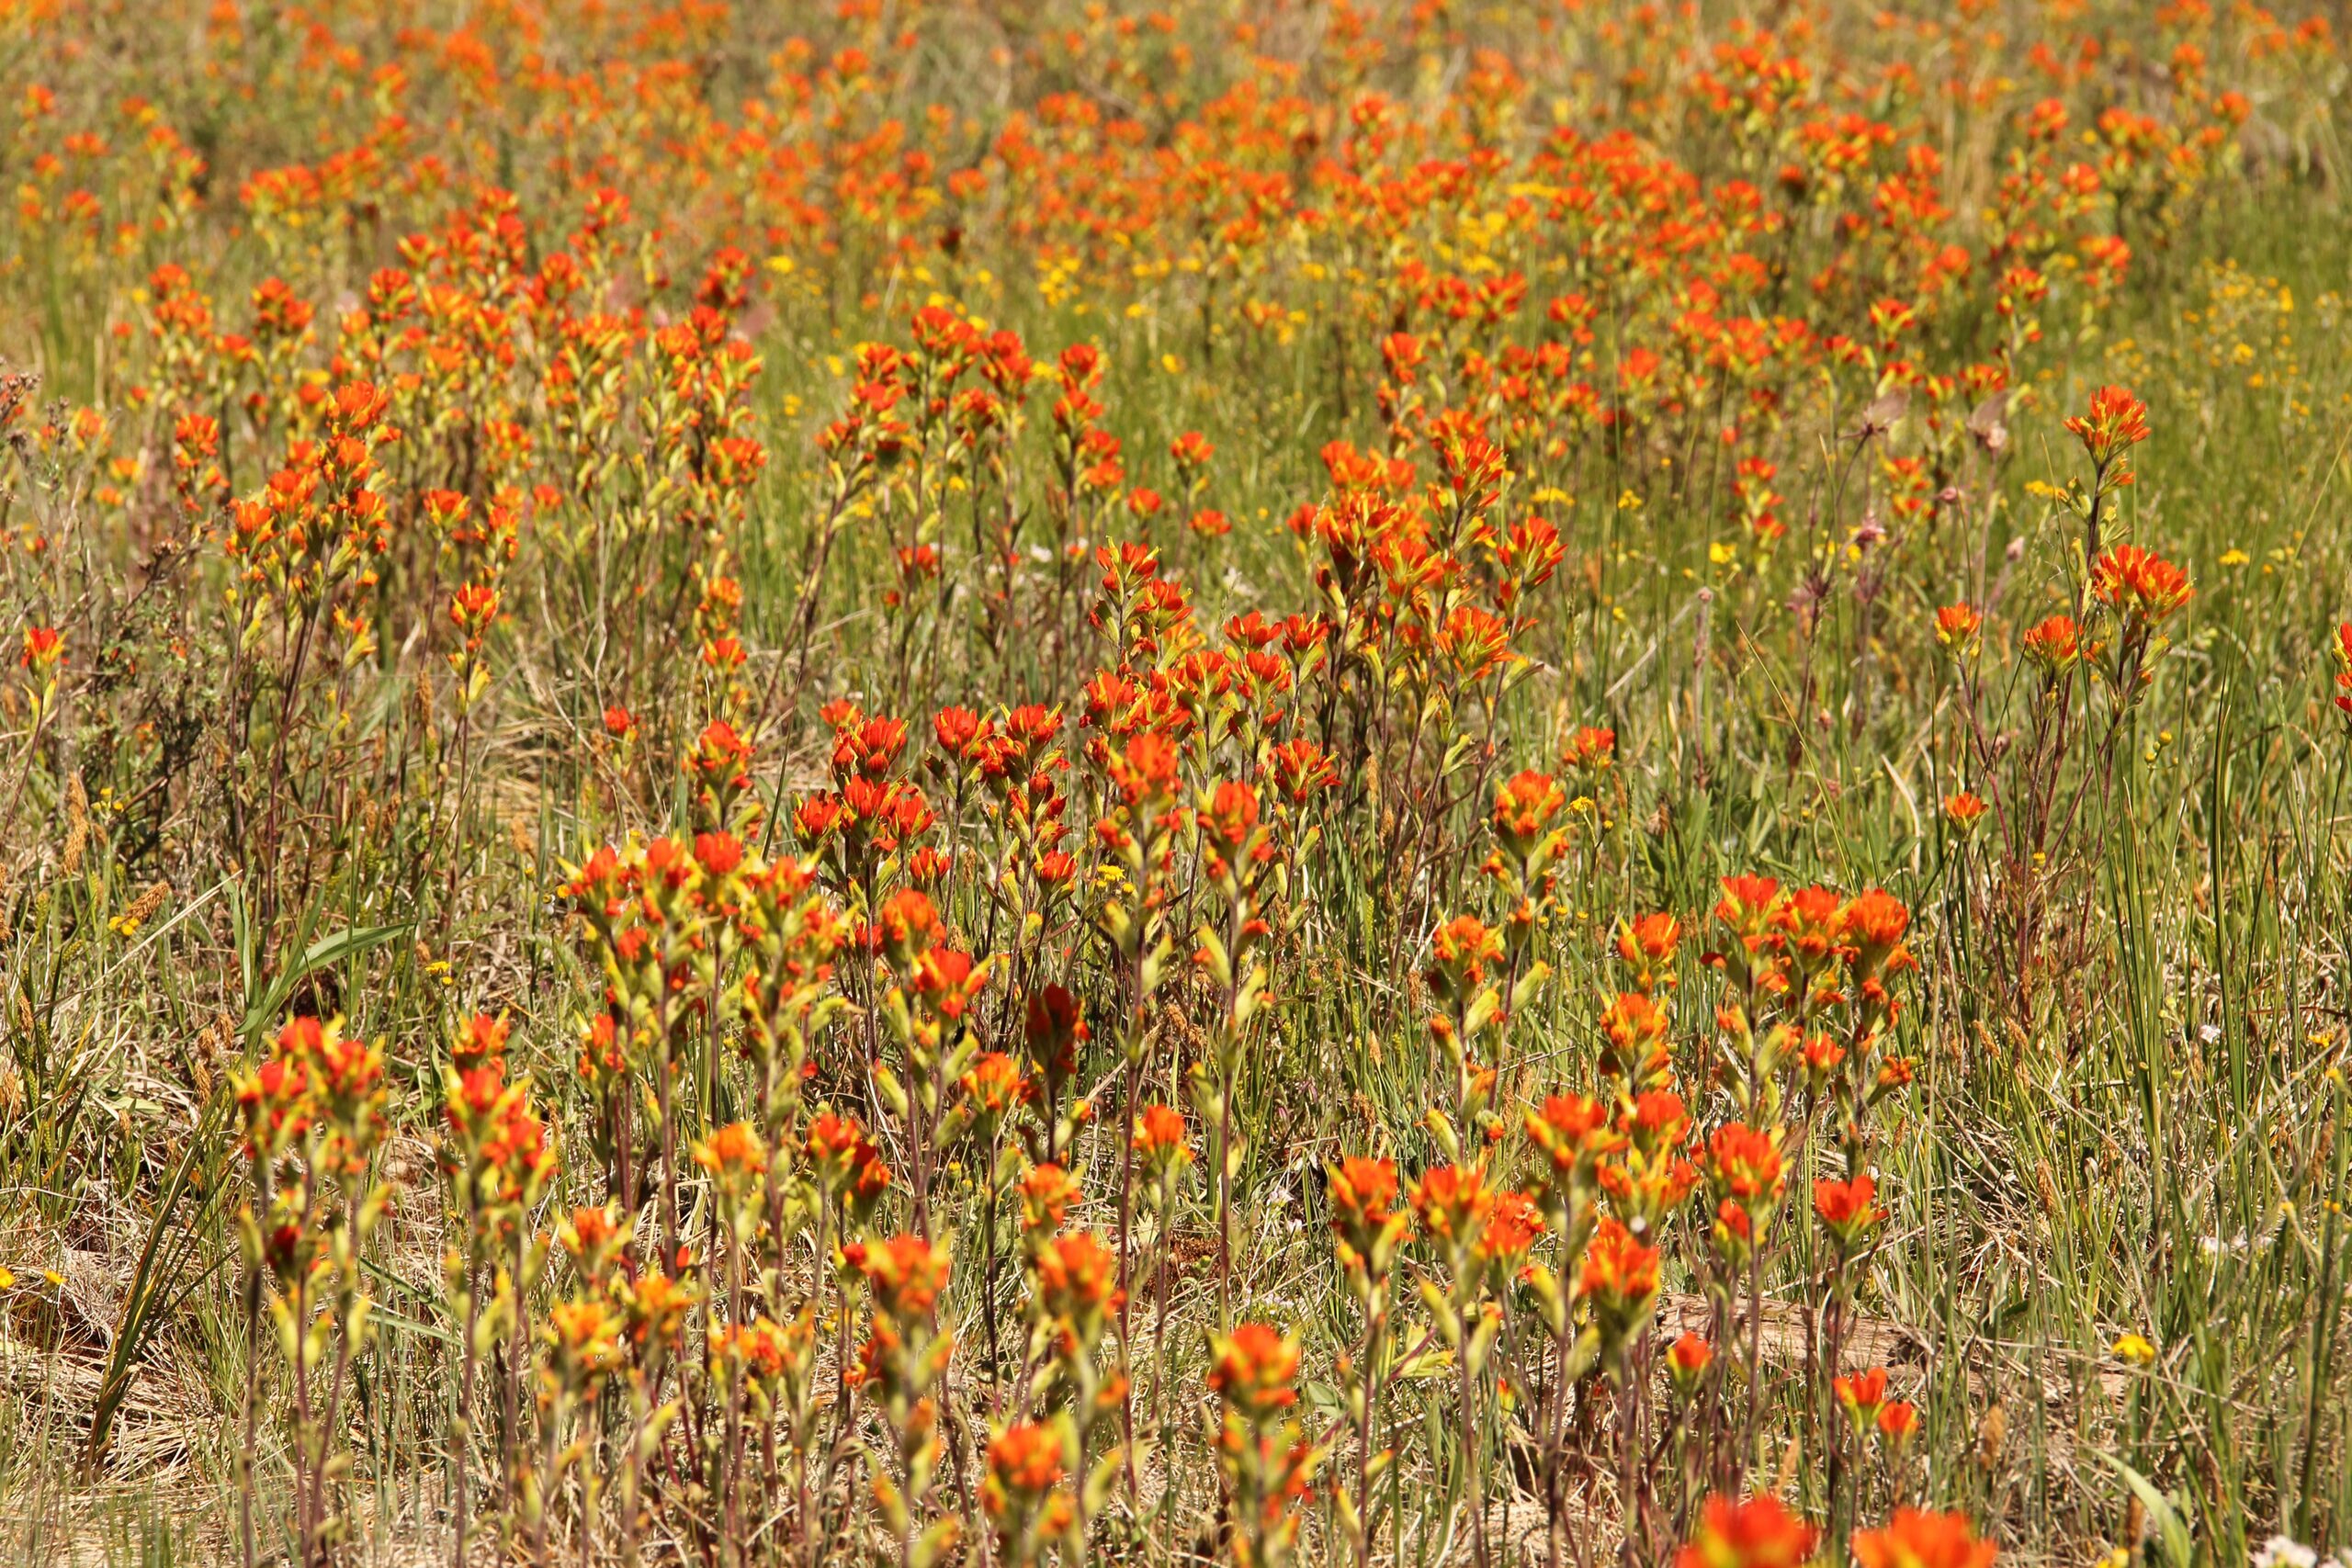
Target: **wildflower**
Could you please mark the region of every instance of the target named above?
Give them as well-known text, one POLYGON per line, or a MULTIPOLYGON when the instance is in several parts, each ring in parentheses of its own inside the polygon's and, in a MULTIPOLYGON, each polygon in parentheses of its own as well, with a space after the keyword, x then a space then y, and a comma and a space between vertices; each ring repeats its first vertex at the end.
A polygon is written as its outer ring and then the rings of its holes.
POLYGON ((715 880, 728 876, 743 863, 745 847, 731 832, 699 832, 694 840, 693 850, 695 862, 705 876, 715 880))
POLYGON ((1016 1568, 1035 1561, 1041 1542, 1060 1537, 1074 1523, 1074 1504, 1062 1484, 1067 1478, 1064 1433, 1055 1425, 1022 1422, 999 1431, 988 1444, 980 1506, 997 1531, 1001 1560, 1016 1568))
POLYGON ((2194 592, 2184 572, 2169 562, 2138 547, 2122 545, 2102 556, 2092 569, 2092 592, 2097 598, 2110 606, 2131 629, 2162 623, 2185 604, 2194 592))
POLYGON ((1604 1074, 1639 1083, 1653 1081, 1671 1066, 1667 1046, 1668 1021, 1667 1007, 1642 991, 1620 993, 1603 1010, 1600 1021, 1606 1044, 1600 1066, 1604 1074))
POLYGON ((1855 1532, 1850 1547, 1861 1568, 1989 1568, 1998 1552, 1995 1543, 1977 1540, 1969 1517, 1962 1512, 1935 1513, 1898 1507, 1883 1529, 1855 1532))
POLYGON ((1077 997, 1059 985, 1049 985, 1027 997, 1024 1006, 1024 1034, 1031 1055, 1039 1061, 1049 1081, 1057 1082, 1075 1070, 1075 1043, 1089 1038, 1089 1030, 1080 1018, 1077 997))
POLYGON ((1547 1095, 1537 1110, 1524 1113, 1523 1125, 1528 1137, 1544 1156, 1555 1179, 1589 1180, 1598 1159, 1622 1146, 1623 1139, 1611 1128, 1608 1109, 1593 1098, 1577 1095, 1547 1095))
POLYGON ((1939 644, 1951 652, 1964 652, 1973 644, 1982 625, 1982 614, 1967 604, 1956 604, 1940 607, 1936 613, 1936 634, 1939 644))
POLYGON ((981 739, 988 727, 978 714, 957 706, 949 706, 939 711, 933 717, 934 737, 940 750, 946 755, 962 760, 970 758, 976 742, 981 739))
POLYGON ((1180 756, 1166 738, 1154 730, 1143 730, 1133 736, 1111 765, 1111 777, 1130 810, 1159 810, 1174 799, 1180 756))
POLYGON ((2151 1341, 2136 1332, 2127 1332, 2117 1339, 2111 1348, 2111 1352, 2120 1359, 2135 1366, 2145 1367, 2153 1364, 2157 1357, 2157 1350, 2151 1341))
POLYGON ((1336 1249, 1342 1267, 1353 1278, 1378 1280, 1385 1277, 1396 1247, 1409 1232, 1410 1221, 1396 1206, 1399 1189, 1396 1166, 1389 1160, 1350 1155, 1329 1168, 1326 1179, 1336 1249))
POLYGON ((1013 1427, 991 1440, 988 1450, 989 1494, 987 1509, 993 1517, 1004 1513, 1007 1492, 1042 1495, 1064 1480, 1059 1437, 1048 1427, 1033 1424, 1013 1427))
POLYGON ((2094 464, 2102 469, 2149 436, 2145 405, 2125 387, 2105 385, 2093 393, 2086 414, 2067 417, 2064 426, 2080 440, 2094 464))
POLYGON ((1917 1408, 1911 1403, 1898 1400, 1886 1402, 1878 1411, 1876 1424, 1882 1438, 1890 1445, 1899 1449, 1907 1443, 1916 1433, 1918 1422, 1917 1408))
POLYGON ((1431 979, 1456 996, 1467 995, 1485 980, 1485 965, 1503 956, 1502 936, 1472 915, 1460 915, 1442 923, 1431 935, 1431 979))
POLYGON ((560 1384, 575 1398, 594 1402, 604 1381, 623 1363, 622 1336, 626 1328, 620 1316, 607 1302, 591 1297, 554 1303, 547 1312, 549 1360, 560 1384))
POLYGON ((1815 1209, 1842 1250, 1851 1252, 1885 1215, 1874 1203, 1875 1183, 1867 1171, 1848 1180, 1820 1179, 1815 1183, 1815 1209))
POLYGON ((1099 1338, 1109 1315, 1118 1310, 1121 1296, 1116 1285, 1120 1267, 1116 1255, 1091 1233, 1080 1231, 1054 1238, 1039 1250, 1034 1262, 1036 1303, 1040 1311, 1079 1344, 1091 1346, 1099 1338))
POLYGON ((1525 769, 1498 787, 1490 816, 1490 826, 1496 837, 1513 859, 1523 863, 1530 859, 1566 802, 1566 794, 1550 775, 1525 769))
POLYGON ((2320 1554, 2312 1547, 2301 1543, 2284 1534, 2277 1534, 2269 1538, 2250 1556, 2251 1568, 2317 1568, 2320 1554))
POLYGON ((1676 917, 1669 912, 1656 912, 1642 916, 1621 929, 1616 944, 1619 956, 1628 963, 1663 964, 1672 958, 1682 935, 1681 926, 1676 917))
POLYGON ((1944 796, 1941 804, 1946 818, 1963 833, 1972 831, 1986 808, 1984 802, 1973 793, 1963 790, 1944 796))
POLYGON ((1766 1494, 1737 1501, 1719 1495, 1708 1498, 1693 1535, 1676 1555, 1675 1568, 1801 1568, 1810 1561, 1819 1532, 1788 1513, 1777 1498, 1766 1494))
POLYGON ((461 585, 453 595, 449 610, 449 618, 463 638, 467 651, 478 650, 492 624, 495 621, 499 607, 499 596, 493 585, 468 582, 461 585))
POLYGON ((874 1291, 877 1308, 893 1319, 907 1320, 930 1314, 945 1284, 949 1264, 947 1253, 923 1236, 901 1234, 864 1250, 856 1264, 874 1291))
POLYGON ((1299 1366, 1298 1345, 1267 1324, 1242 1323, 1228 1336, 1212 1336, 1210 1385, 1223 1396, 1226 1409, 1217 1441, 1218 1466, 1236 1534, 1236 1560, 1261 1568, 1279 1568, 1295 1548, 1301 1521, 1294 1504, 1308 1495, 1322 1452, 1306 1440, 1289 1414, 1297 1403, 1293 1382, 1299 1366))
POLYGON ((2055 615, 2036 625, 2024 636, 2023 646, 2027 657, 2047 679, 2055 677, 2076 659, 2080 651, 2078 627, 2070 616, 2055 615))
POLYGON ((1209 1385, 1238 1411, 1252 1418, 1262 1418, 1293 1406, 1297 1397, 1291 1385, 1298 1369, 1300 1355, 1298 1344, 1267 1324, 1250 1322, 1213 1341, 1209 1385))
POLYGON ((1640 1243, 1619 1219, 1603 1218, 1587 1248, 1578 1280, 1579 1292, 1592 1302, 1605 1338, 1619 1343, 1646 1314, 1659 1285, 1660 1252, 1640 1243))
POLYGON ((985 1052, 958 1078, 958 1085, 974 1113, 991 1128, 1014 1109, 1035 1098, 1035 1085, 1022 1074, 1019 1063, 1003 1052, 985 1052))
POLYGON ((1570 769, 1588 773, 1600 773, 1612 765, 1616 756, 1617 738, 1614 729, 1583 727, 1576 730, 1563 751, 1563 764, 1570 769))
POLYGON ((1885 1402, 1887 1373, 1881 1366, 1860 1373, 1835 1377, 1832 1383, 1833 1393, 1859 1429, 1865 1429, 1875 1421, 1885 1402))
POLYGON ((609 1203, 598 1207, 582 1206, 574 1208, 568 1222, 560 1227, 557 1238, 583 1280, 601 1283, 611 1261, 627 1240, 630 1227, 620 1219, 617 1204, 609 1203))
POLYGON ((1678 1393, 1686 1400, 1693 1395, 1713 1361, 1714 1348, 1704 1337, 1693 1332, 1685 1332, 1668 1348, 1667 1359, 1669 1374, 1678 1393))
POLYGON ((461 1074, 504 1055, 511 1031, 511 1021, 503 1014, 497 1017, 476 1012, 461 1026, 452 1044, 452 1059, 461 1074))
POLYGON ((1775 919, 1781 909, 1781 889, 1778 880, 1758 874, 1723 878, 1720 884, 1723 894, 1713 909, 1714 917, 1741 934, 1743 941, 1752 946, 1763 940, 1760 933, 1775 919))
POLYGON ((1076 1179, 1062 1167, 1050 1161, 1032 1166, 1020 1181, 1018 1194, 1022 1211, 1023 1230, 1035 1246, 1040 1246, 1058 1229, 1069 1206, 1080 1196, 1076 1179))
POLYGON ((1707 1165, 1719 1199, 1716 1243, 1724 1256, 1736 1264, 1742 1262, 1778 1203, 1782 1190, 1782 1168, 1779 1145, 1772 1135, 1739 1123, 1731 1123, 1718 1129, 1709 1142, 1707 1165))
POLYGON ((693 1157, 722 1189, 740 1190, 747 1189, 767 1171, 767 1152, 756 1130, 749 1122, 739 1122, 723 1126, 694 1146, 693 1157))
POLYGON ((1905 955, 1902 943, 1911 918, 1906 906, 1881 889, 1872 888, 1846 903, 1838 917, 1839 927, 1850 945, 1849 963, 1857 976, 1867 976, 1896 964, 1897 956, 1905 955))
POLYGON ((1148 1170, 1163 1166, 1171 1168, 1189 1163, 1192 1156, 1186 1142, 1186 1127, 1182 1112, 1173 1107, 1157 1103, 1145 1105, 1136 1118, 1132 1136, 1133 1147, 1148 1170))
POLYGON ((1495 1269, 1498 1277, 1507 1278, 1514 1274, 1545 1225, 1532 1201, 1523 1193, 1507 1190, 1498 1194, 1478 1235, 1476 1250, 1479 1258, 1495 1269))
POLYGON ((19 664, 38 677, 54 669, 63 657, 64 640, 62 633, 54 627, 36 626, 26 628, 23 634, 19 664))

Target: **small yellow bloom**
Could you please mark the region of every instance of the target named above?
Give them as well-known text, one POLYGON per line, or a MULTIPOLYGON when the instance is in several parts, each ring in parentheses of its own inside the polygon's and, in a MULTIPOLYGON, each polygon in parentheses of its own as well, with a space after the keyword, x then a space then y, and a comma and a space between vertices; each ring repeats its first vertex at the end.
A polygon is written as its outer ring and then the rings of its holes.
POLYGON ((2155 1347, 2145 1337, 2135 1332, 2127 1332, 2111 1346, 2112 1353, 2120 1359, 2143 1367, 2153 1364, 2157 1353, 2155 1347))
POLYGON ((2219 559, 2222 567, 2234 567, 2247 564, 2250 558, 2247 553, 2236 547, 2232 547, 2222 553, 2219 559))
POLYGON ((0 1290, 5 1290, 13 1286, 16 1281, 14 1274, 4 1267, 0 1267, 0 1290))

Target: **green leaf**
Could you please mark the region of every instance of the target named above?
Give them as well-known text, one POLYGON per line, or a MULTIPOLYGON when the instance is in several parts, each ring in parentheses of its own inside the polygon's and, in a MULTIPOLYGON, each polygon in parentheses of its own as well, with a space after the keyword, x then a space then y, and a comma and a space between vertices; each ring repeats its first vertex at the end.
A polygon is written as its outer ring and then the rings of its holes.
POLYGON ((129 1392, 131 1377, 163 1314, 157 1310, 159 1298, 196 1250, 195 1230, 177 1220, 176 1208, 200 1157, 206 1153, 211 1126, 209 1116, 156 1200, 155 1209, 113 1337, 112 1346, 93 1412, 85 1461, 94 1471, 105 1452, 112 1423, 129 1392))
MULTIPOLYGON (((368 952, 413 930, 411 923, 345 929, 322 938, 307 947, 299 962, 277 975, 259 998, 248 1007, 240 1032, 248 1042, 256 1040, 279 1018, 299 984, 311 973, 368 952)), ((252 983, 249 971, 248 994, 252 983)))
POLYGON ((2183 1503, 2159 1491, 2152 1481, 2116 1456, 2102 1450, 2093 1450, 2097 1456, 2117 1472, 2145 1508, 2154 1526, 2154 1538, 2169 1568, 2191 1568, 2194 1547, 2188 1527, 2182 1512, 2183 1503))

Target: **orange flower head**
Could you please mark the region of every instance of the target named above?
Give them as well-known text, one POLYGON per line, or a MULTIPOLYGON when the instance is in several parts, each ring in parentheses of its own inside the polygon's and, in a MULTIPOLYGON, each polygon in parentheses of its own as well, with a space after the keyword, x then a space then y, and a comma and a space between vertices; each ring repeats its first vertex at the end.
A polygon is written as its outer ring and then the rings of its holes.
POLYGON ((1256 793, 1249 784, 1234 781, 1221 782, 1213 793, 1208 808, 1201 813, 1200 825, 1204 832, 1227 851, 1238 850, 1244 845, 1260 819, 1260 803, 1256 793))
POLYGON ((876 924, 885 946, 911 963, 912 955, 932 947, 944 930, 930 897, 916 888, 901 888, 884 901, 876 924))
POLYGON ((1645 1311, 1659 1285, 1660 1250, 1641 1244, 1622 1222, 1611 1216, 1601 1220, 1587 1249, 1579 1277, 1578 1290, 1623 1322, 1645 1311))
POLYGON ((2086 414, 2068 417, 2064 426, 2081 440, 2093 463, 2102 468, 2128 452, 2129 448, 2147 439, 2151 432, 2146 422, 2146 405, 2127 389, 2111 385, 2102 387, 2093 393, 2086 414))
POLYGON ((1906 906, 1883 890, 1872 888, 1857 897, 1845 906, 1839 921, 1855 952, 1854 965, 1859 972, 1871 972, 1901 947, 1911 917, 1906 906))
POLYGON ((1080 1197, 1077 1179, 1060 1165, 1046 1161, 1032 1167, 1021 1179, 1019 1193, 1024 1230, 1034 1235, 1049 1235, 1060 1227, 1069 1207, 1080 1197))
POLYGON ((1662 1075, 1669 1064, 1667 1043, 1668 1022, 1666 1008, 1648 995, 1638 991, 1621 993, 1605 1009, 1600 1021, 1608 1048, 1603 1054, 1601 1067, 1605 1074, 1640 1083, 1662 1075))
POLYGON ((1291 1385, 1300 1365, 1299 1345, 1268 1324, 1252 1322, 1240 1325, 1231 1335, 1213 1338, 1209 1383, 1237 1412, 1252 1420, 1265 1420, 1295 1404, 1296 1395, 1291 1385))
POLYGON ((1472 1245, 1483 1230, 1496 1200, 1496 1192, 1487 1185, 1484 1168, 1476 1164, 1467 1166, 1452 1165, 1431 1168, 1411 1189, 1409 1199, 1425 1232, 1433 1238, 1453 1245, 1472 1245))
POLYGON ((1623 1139, 1611 1127, 1608 1108, 1592 1097, 1573 1094, 1546 1096, 1538 1109, 1525 1113, 1522 1123, 1527 1136, 1548 1159, 1555 1179, 1589 1178, 1596 1160, 1622 1146, 1623 1139))
POLYGON ((693 1157, 721 1187, 740 1190, 766 1171, 768 1163, 767 1150, 756 1129, 749 1122, 737 1122, 721 1127, 694 1146, 693 1157))
POLYGON ((1821 1179, 1815 1182, 1815 1211, 1842 1246, 1849 1249, 1885 1216, 1875 1201, 1875 1182, 1867 1171, 1848 1180, 1821 1179))
POLYGON ((1474 915, 1458 915, 1440 925, 1431 936, 1432 980, 1450 987, 1455 995, 1468 995, 1483 983, 1487 964, 1502 957, 1505 949, 1501 933, 1487 926, 1474 915))
POLYGON ((897 1323, 906 1324, 930 1315, 948 1278, 949 1259, 945 1251, 920 1235, 905 1234, 865 1247, 857 1263, 873 1292, 878 1310, 897 1323))
POLYGON ((1942 1513, 1898 1507, 1882 1530, 1855 1532, 1851 1551, 1861 1568, 1989 1568, 1998 1553, 1995 1542, 1979 1541, 1967 1514, 1957 1511, 1942 1513))
POLYGON ((1883 1367, 1877 1367, 1857 1373, 1837 1377, 1833 1381, 1833 1393, 1859 1427, 1866 1427, 1874 1421, 1885 1400, 1888 1374, 1883 1367))
POLYGON ((1676 1568, 1802 1568, 1811 1558, 1819 1534, 1814 1528, 1788 1513, 1777 1498, 1766 1494, 1737 1501, 1719 1495, 1709 1498, 1691 1539, 1677 1554, 1676 1568))
POLYGON ((1525 769, 1504 783, 1498 790, 1490 816, 1491 829, 1508 850, 1521 859, 1548 831, 1566 802, 1566 793, 1550 774, 1525 769))
POLYGON ((1513 1190, 1498 1193, 1479 1234, 1476 1249, 1479 1258, 1500 1269, 1506 1275, 1515 1270, 1546 1227, 1532 1199, 1513 1190))
POLYGON ((475 1012, 458 1032, 452 1044, 452 1059, 461 1073, 504 1055, 511 1031, 511 1021, 505 1017, 475 1012))
POLYGON ((987 1052, 978 1056, 959 1080, 959 1085, 972 1107, 985 1118, 1000 1118, 1035 1097, 1035 1084, 1022 1074, 1018 1061, 1003 1052, 987 1052))
POLYGON ((1116 1255, 1091 1232, 1080 1231, 1057 1236, 1040 1249, 1034 1265, 1037 1302, 1046 1314, 1078 1334, 1082 1342, 1091 1344, 1108 1314, 1117 1309, 1119 1264, 1116 1255))
POLYGON ((1782 902, 1777 921, 1787 933, 1790 948, 1808 969, 1816 968, 1837 952, 1842 933, 1842 903, 1835 890, 1817 886, 1800 889, 1782 902))
POLYGON ((1620 957, 1629 964, 1658 964, 1672 960, 1682 933, 1679 919, 1671 912, 1656 912, 1642 916, 1619 931, 1616 945, 1620 957))
POLYGON ((58 664, 63 657, 64 640, 62 633, 52 626, 36 626, 26 628, 23 634, 19 664, 38 676, 45 674, 58 664))
POLYGON ((2337 668, 2334 680, 2336 693, 2333 700, 2337 707, 2348 716, 2352 716, 2352 621, 2339 624, 2331 640, 2331 647, 2337 668))
POLYGON ((1145 729, 1133 736, 1111 763, 1110 775, 1129 810, 1158 810, 1174 799, 1181 755, 1168 739, 1156 730, 1145 729))
POLYGON ((1949 650, 1962 651, 1974 642, 1982 625, 1982 615, 1973 606, 1962 603, 1940 607, 1936 614, 1936 634, 1939 644, 1949 650))
POLYGON ((2026 634, 2023 644, 2026 656, 2047 677, 2054 676, 2070 665, 2080 655, 2079 629, 2072 617, 2057 614, 2038 624, 2026 634))
POLYGON ((1002 1518, 1017 1506, 1033 1506, 1067 1479, 1061 1434, 1053 1427, 1044 1423, 1023 1423, 1009 1427, 990 1441, 987 1450, 987 1474, 983 1485, 983 1507, 991 1518, 1002 1518))
POLYGON ((1770 1135, 1740 1123, 1729 1123, 1718 1129, 1709 1142, 1708 1163, 1719 1190, 1751 1212, 1778 1199, 1782 1182, 1781 1150, 1770 1135))
POLYGON ((1401 1239, 1410 1227, 1396 1208, 1399 1188, 1396 1169, 1392 1160, 1349 1155, 1329 1168, 1326 1181, 1331 1213, 1330 1224, 1342 1266, 1351 1270, 1385 1270, 1385 1247, 1401 1239))
POLYGON ((1563 751, 1563 763, 1572 769, 1588 773, 1602 772, 1612 765, 1616 756, 1617 738, 1614 729, 1583 727, 1575 731, 1563 751))
POLYGON ((1171 1105, 1154 1103, 1145 1105, 1136 1115, 1132 1135, 1133 1147, 1148 1167, 1172 1168, 1187 1163, 1193 1158, 1187 1144, 1185 1121, 1181 1111, 1171 1105))
POLYGON ((1080 1016, 1080 1004, 1074 994, 1056 983, 1030 994, 1024 1003, 1024 1036, 1033 1055, 1039 1061, 1050 1082, 1065 1077, 1075 1068, 1075 1043, 1088 1038, 1089 1032, 1080 1016))
POLYGON ((2111 607, 2129 627, 2154 626, 2185 606, 2194 592, 2184 571, 2171 563, 2136 546, 2120 546, 2099 558, 2092 571, 2093 595, 2111 607))
POLYGON ((1776 879, 1759 875, 1744 875, 1722 879, 1723 896, 1713 910, 1716 918, 1743 935, 1752 934, 1770 923, 1779 911, 1780 886, 1776 879))
POLYGON ((1691 1124, 1688 1108, 1681 1097, 1670 1090, 1654 1089, 1637 1095, 1626 1128, 1637 1148, 1651 1155, 1682 1146, 1690 1134, 1691 1124))

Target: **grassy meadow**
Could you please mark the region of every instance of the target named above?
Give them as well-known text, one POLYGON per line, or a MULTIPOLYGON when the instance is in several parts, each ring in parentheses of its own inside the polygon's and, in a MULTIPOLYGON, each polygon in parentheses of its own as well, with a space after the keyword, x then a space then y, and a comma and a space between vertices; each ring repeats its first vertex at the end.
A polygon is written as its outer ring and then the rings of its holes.
POLYGON ((1515 0, 755 4, 753 0, 0 0, 0 1526, 11 1560, 56 1563, 1337 1564, 2312 1566, 2352 1540, 2346 936, 2352 931, 2352 372, 2342 6, 2216 0, 1515 0))

